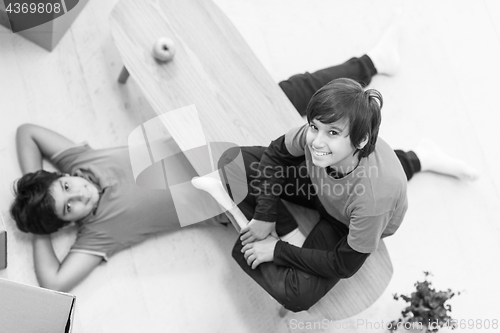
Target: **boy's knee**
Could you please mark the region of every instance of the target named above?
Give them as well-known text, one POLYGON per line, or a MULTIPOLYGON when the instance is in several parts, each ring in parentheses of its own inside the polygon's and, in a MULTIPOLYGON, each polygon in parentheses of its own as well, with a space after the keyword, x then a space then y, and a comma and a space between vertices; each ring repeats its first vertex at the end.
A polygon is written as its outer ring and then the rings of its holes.
MULTIPOLYGON (((264 286, 253 275, 258 271, 249 270, 244 256, 241 252, 242 246, 239 239, 234 246, 232 252, 232 256, 237 263, 258 283, 265 288, 268 293, 288 310, 294 312, 298 312, 307 310, 317 302, 323 295, 319 295, 317 291, 323 288, 318 288, 317 282, 313 276, 296 270, 292 268, 287 268, 281 267, 277 269, 266 270, 262 275, 266 276, 264 286)), ((275 265, 271 263, 269 265, 275 265)))
POLYGON ((325 279, 315 276, 293 268, 289 268, 284 284, 285 294, 284 299, 280 303, 287 309, 294 312, 305 311, 312 307, 315 304, 325 295, 325 291, 329 288, 325 279))
POLYGON ((284 300, 280 303, 288 310, 295 312, 305 311, 315 304, 319 299, 312 298, 310 294, 306 293, 301 293, 299 294, 287 295, 284 300))

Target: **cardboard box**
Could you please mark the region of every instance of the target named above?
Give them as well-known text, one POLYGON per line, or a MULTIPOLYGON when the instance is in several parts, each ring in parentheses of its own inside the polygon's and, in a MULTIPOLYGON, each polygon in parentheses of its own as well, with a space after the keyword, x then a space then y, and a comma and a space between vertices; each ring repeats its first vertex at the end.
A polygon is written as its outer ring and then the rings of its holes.
POLYGON ((0 279, 0 332, 17 333, 70 333, 72 329, 72 324, 73 320, 76 297, 72 295, 32 286, 25 285, 8 280, 0 279))
POLYGON ((7 234, 4 222, 3 221, 2 215, 0 212, 0 269, 5 269, 7 266, 7 234))
MULTIPOLYGON (((51 21, 17 33, 18 34, 35 43, 49 51, 52 51, 65 34, 89 0, 78 0, 78 3, 73 8, 63 15, 58 17, 51 21)), ((16 23, 9 21, 3 1, 4 0, 0 0, 0 24, 10 29, 16 23)))
POLYGON ((3 0, 0 0, 0 25, 2 25, 9 29, 11 29, 10 27, 10 23, 6 12, 5 10, 5 6, 3 0))

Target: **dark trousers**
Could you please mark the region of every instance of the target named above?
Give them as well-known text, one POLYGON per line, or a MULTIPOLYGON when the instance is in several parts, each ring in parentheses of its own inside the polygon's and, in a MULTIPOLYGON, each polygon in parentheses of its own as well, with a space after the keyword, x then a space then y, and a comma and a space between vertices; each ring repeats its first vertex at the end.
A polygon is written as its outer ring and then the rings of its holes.
MULTIPOLYGON (((306 310, 327 293, 339 280, 312 275, 291 267, 278 266, 271 262, 260 264, 254 271, 247 263, 241 250, 243 246, 238 238, 231 254, 241 268, 274 298, 286 308, 294 312, 306 310)), ((309 177, 295 177, 299 172, 290 171, 287 176, 284 186, 287 186, 287 191, 282 193, 281 198, 286 200, 309 208, 316 209, 320 212, 321 218, 306 239, 303 248, 313 248, 328 251, 332 250, 341 239, 347 236, 348 230, 347 226, 331 217, 324 209, 316 195, 309 190, 313 191, 309 177), (305 191, 297 191, 302 187, 305 191)), ((225 152, 219 162, 219 170, 224 170, 223 179, 228 179, 232 189, 244 186, 248 188, 248 194, 238 206, 248 220, 252 220, 256 203, 256 187, 252 182, 258 178, 258 172, 256 168, 252 167, 252 163, 258 163, 266 147, 243 147, 241 148, 232 148, 225 152), (246 175, 239 168, 239 164, 231 163, 241 151, 246 175)), ((297 228, 297 222, 280 199, 277 207, 278 217, 276 223, 276 231, 279 236, 285 235, 297 228)), ((297 168, 305 168, 304 165, 297 168)))
POLYGON ((370 84, 372 78, 377 72, 370 58, 366 55, 359 58, 352 58, 342 64, 317 71, 311 74, 307 72, 303 74, 294 75, 287 80, 280 82, 279 85, 300 114, 304 116, 309 101, 313 94, 327 83, 338 78, 349 78, 355 80, 363 86, 370 84))
MULTIPOLYGON (((306 310, 313 305, 327 293, 339 280, 338 278, 326 278, 309 274, 292 267, 279 266, 271 262, 261 264, 254 271, 247 263, 241 250, 241 242, 238 238, 232 252, 232 256, 244 271, 261 286, 273 297, 286 308, 294 312, 306 310)), ((298 171, 288 173, 283 187, 287 186, 288 190, 281 193, 280 198, 309 208, 316 209, 320 214, 320 219, 304 242, 303 248, 312 248, 327 251, 333 251, 338 243, 348 234, 348 227, 328 214, 312 191, 310 178, 302 172, 298 171), (297 191, 300 187, 304 191, 297 191)), ((360 58, 353 58, 341 65, 321 70, 312 74, 308 73, 293 76, 288 80, 281 82, 280 86, 301 115, 304 115, 308 103, 314 92, 330 81, 337 78, 346 77, 360 81, 365 85, 371 81, 371 77, 376 74, 376 70, 370 58, 366 55, 360 58)), ((224 153, 219 162, 219 170, 223 170, 222 179, 231 178, 231 188, 237 180, 241 183, 236 186, 247 186, 248 194, 238 206, 248 220, 252 220, 256 203, 256 188, 252 183, 256 178, 257 169, 253 163, 259 163, 265 147, 243 147, 230 149, 224 153), (233 164, 227 168, 241 151, 244 162, 246 175, 233 164)), ((297 227, 297 222, 284 205, 282 201, 278 199, 276 229, 279 236, 285 235, 297 227)), ((420 168, 420 163, 416 155, 412 152, 395 151, 409 180, 420 168)))

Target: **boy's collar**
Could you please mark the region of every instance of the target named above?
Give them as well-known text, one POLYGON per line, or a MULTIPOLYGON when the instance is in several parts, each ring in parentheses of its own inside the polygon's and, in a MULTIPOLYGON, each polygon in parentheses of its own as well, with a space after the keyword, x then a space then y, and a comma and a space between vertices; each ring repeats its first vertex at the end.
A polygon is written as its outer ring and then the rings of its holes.
POLYGON ((349 172, 345 173, 345 174, 339 171, 330 166, 327 166, 325 169, 328 175, 329 176, 335 179, 340 179, 345 177, 349 175, 354 171, 357 169, 361 162, 361 157, 360 159, 358 155, 358 161, 355 167, 350 170, 349 172))

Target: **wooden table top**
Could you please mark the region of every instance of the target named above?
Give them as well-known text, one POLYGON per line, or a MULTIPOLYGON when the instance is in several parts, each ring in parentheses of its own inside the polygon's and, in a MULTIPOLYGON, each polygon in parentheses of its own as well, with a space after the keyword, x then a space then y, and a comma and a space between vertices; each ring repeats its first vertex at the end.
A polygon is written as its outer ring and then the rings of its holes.
MULTIPOLYGON (((210 142, 230 142, 239 145, 266 145, 293 127, 302 125, 304 122, 277 84, 273 80, 228 18, 211 1, 197 0, 122 0, 115 7, 110 17, 112 34, 125 66, 141 88, 149 102, 158 115, 192 104, 196 106, 206 140, 210 142), (177 51, 173 60, 166 63, 157 63, 152 54, 153 45, 161 37, 168 37, 174 41, 177 51)), ((193 134, 186 125, 166 124, 168 130, 183 152, 189 147, 193 134)), ((195 169, 199 169, 194 162, 195 169)))

